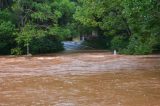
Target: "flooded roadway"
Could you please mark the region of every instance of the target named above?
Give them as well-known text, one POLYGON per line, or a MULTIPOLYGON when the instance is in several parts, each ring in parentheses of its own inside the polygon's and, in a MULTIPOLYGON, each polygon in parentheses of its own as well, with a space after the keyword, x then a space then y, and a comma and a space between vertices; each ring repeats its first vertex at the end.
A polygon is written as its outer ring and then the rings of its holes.
POLYGON ((159 106, 160 104, 160 55, 138 56, 124 56, 120 55, 114 56, 108 53, 100 53, 75 53, 67 54, 42 56, 30 57, 0 57, 0 106, 159 106))

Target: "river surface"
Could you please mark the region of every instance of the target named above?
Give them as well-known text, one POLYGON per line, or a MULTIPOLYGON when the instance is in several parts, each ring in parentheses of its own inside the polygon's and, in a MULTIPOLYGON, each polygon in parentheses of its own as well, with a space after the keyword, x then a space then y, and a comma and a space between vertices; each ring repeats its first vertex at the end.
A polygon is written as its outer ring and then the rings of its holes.
POLYGON ((105 52, 87 52, 85 53, 73 53, 59 54, 45 55, 30 57, 0 57, 0 106, 160 106, 160 55, 136 56, 129 56, 119 55, 115 56, 109 53, 105 52))

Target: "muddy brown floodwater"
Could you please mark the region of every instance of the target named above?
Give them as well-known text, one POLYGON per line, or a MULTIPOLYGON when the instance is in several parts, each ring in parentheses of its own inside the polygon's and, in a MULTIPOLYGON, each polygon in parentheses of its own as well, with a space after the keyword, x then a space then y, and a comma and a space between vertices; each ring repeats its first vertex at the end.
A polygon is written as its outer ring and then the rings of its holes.
POLYGON ((57 55, 53 54, 53 55, 40 56, 30 57, 0 57, 0 106, 160 106, 160 55, 136 56, 128 56, 120 55, 114 56, 109 53, 103 52, 101 53, 97 52, 92 53, 72 53, 57 55))

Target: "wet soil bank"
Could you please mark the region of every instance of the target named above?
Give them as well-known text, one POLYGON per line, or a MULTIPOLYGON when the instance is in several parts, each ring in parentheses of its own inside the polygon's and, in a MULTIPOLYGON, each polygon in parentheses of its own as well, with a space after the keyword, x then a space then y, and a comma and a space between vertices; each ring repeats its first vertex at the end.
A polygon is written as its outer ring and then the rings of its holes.
POLYGON ((160 55, 134 56, 129 56, 119 55, 115 56, 110 53, 106 52, 98 52, 90 53, 84 52, 86 53, 74 53, 58 54, 29 57, 0 57, 0 106, 159 106, 160 102, 160 55))

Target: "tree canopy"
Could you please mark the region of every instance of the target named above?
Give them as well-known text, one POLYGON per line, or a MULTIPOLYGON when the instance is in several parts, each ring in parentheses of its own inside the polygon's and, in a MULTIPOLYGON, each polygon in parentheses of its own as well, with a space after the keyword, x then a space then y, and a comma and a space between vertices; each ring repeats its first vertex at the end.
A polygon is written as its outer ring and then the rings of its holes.
MULTIPOLYGON (((119 53, 132 54, 147 54, 152 53, 156 51, 160 51, 160 0, 97 0, 0 0, 0 54, 22 54, 26 53, 26 48, 30 49, 30 53, 48 53, 63 50, 63 46, 61 42, 63 40, 70 37, 77 36, 85 35, 86 37, 91 35, 93 32, 98 34, 96 35, 100 38, 100 42, 105 42, 100 46, 104 46, 108 49, 116 49, 119 53)), ((93 40, 95 44, 99 42, 99 41, 93 40)))
POLYGON ((78 5, 74 15, 75 19, 80 22, 84 25, 92 27, 94 30, 98 28, 102 30, 103 34, 109 38, 110 45, 111 49, 117 49, 119 52, 129 54, 146 54, 151 53, 155 50, 157 50, 159 45, 160 45, 160 29, 159 31, 160 27, 159 28, 160 22, 160 2, 157 0, 140 0, 142 1, 136 0, 94 0, 96 1, 90 0, 79 0, 79 7, 78 5))

